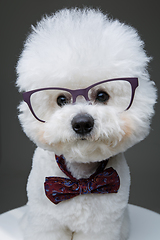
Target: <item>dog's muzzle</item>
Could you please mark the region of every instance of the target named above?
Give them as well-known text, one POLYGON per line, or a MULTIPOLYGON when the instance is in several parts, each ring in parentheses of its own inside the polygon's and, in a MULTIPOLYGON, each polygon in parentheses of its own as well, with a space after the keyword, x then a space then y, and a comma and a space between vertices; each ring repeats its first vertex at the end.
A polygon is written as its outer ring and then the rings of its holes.
POLYGON ((94 120, 92 116, 86 113, 84 114, 78 114, 73 118, 71 122, 73 130, 78 134, 81 135, 85 135, 91 132, 94 126, 94 120))

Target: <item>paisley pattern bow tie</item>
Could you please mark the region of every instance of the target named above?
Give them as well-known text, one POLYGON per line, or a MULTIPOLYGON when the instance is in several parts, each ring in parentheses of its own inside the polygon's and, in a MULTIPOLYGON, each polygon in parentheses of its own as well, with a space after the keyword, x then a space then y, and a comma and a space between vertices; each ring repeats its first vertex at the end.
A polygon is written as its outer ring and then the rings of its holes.
POLYGON ((108 160, 104 160, 102 161, 97 169, 94 174, 92 174, 89 178, 85 178, 77 179, 72 176, 71 172, 67 169, 65 161, 65 159, 63 155, 59 156, 55 155, 57 163, 59 167, 69 178, 57 177, 46 177, 45 184, 44 182, 46 196, 50 199, 49 200, 55 204, 57 204, 65 200, 70 199, 79 195, 83 194, 87 194, 91 193, 95 194, 113 193, 117 193, 120 186, 120 180, 118 175, 116 171, 112 167, 105 169, 106 166, 108 162, 108 160))

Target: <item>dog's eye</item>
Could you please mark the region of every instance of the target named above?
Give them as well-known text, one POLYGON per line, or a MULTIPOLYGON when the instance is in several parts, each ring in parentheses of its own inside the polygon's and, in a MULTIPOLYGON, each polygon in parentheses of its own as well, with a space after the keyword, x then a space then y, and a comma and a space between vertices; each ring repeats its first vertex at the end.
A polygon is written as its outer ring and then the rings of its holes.
POLYGON ((108 101, 109 100, 109 96, 108 93, 101 91, 99 93, 98 91, 96 98, 96 102, 100 102, 104 103, 108 101))
POLYGON ((57 104, 61 107, 66 104, 70 102, 69 101, 66 96, 62 95, 58 96, 57 100, 57 104))

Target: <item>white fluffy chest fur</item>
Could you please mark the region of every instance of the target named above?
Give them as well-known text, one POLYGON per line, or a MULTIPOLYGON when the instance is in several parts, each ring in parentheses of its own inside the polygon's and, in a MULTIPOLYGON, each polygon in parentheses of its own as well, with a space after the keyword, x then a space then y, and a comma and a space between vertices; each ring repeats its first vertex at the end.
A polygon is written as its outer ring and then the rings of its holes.
MULTIPOLYGON (((108 161, 107 167, 112 167, 118 172, 120 179, 120 188, 118 193, 102 194, 88 194, 82 195, 66 201, 62 202, 57 205, 53 204, 45 195, 44 186, 45 177, 53 176, 57 176, 66 177, 59 168, 56 162, 55 158, 54 153, 37 148, 34 155, 33 162, 33 166, 29 178, 27 187, 28 193, 29 203, 28 201, 30 215, 32 219, 37 218, 36 223, 40 224, 38 219, 43 219, 48 223, 44 225, 47 225, 52 230, 53 225, 58 223, 69 228, 72 232, 77 231, 82 231, 87 232, 91 230, 97 232, 107 224, 111 224, 110 219, 115 223, 123 214, 127 205, 129 193, 130 180, 129 171, 126 161, 123 154, 119 154, 108 161), (38 218, 41 216, 43 218, 38 218)), ((90 175, 95 171, 96 167, 96 162, 92 167, 88 165, 88 169, 84 171, 84 164, 78 170, 78 164, 74 167, 74 165, 70 168, 72 172, 75 168, 75 173, 73 175, 75 176, 76 170, 80 177, 84 177, 84 174, 80 173, 80 171, 84 172, 86 171, 86 175, 90 175)))

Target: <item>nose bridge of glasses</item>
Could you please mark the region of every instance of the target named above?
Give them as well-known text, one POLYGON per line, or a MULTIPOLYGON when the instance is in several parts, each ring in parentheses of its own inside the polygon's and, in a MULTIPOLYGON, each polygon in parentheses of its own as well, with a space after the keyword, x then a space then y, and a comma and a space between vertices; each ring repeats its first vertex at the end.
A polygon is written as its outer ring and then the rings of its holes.
POLYGON ((75 103, 77 99, 79 96, 83 96, 87 102, 88 100, 89 102, 88 93, 88 89, 75 89, 77 90, 72 90, 73 103, 75 103))

